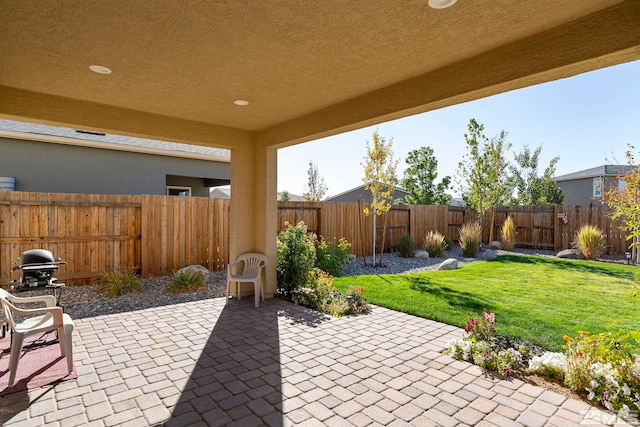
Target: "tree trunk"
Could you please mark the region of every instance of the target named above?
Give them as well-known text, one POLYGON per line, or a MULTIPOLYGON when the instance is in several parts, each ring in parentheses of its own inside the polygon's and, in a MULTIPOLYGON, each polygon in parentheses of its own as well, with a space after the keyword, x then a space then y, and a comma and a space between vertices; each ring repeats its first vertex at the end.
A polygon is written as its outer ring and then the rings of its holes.
POLYGON ((362 207, 362 201, 360 198, 358 201, 358 207, 359 211, 358 218, 358 224, 360 235, 360 245, 363 258, 364 266, 367 266, 366 254, 364 242, 364 233, 362 221, 363 210, 362 207))
POLYGON ((384 249, 385 245, 387 227, 388 217, 389 215, 387 211, 385 214, 385 219, 383 227, 382 242, 380 254, 379 266, 382 266, 384 249))

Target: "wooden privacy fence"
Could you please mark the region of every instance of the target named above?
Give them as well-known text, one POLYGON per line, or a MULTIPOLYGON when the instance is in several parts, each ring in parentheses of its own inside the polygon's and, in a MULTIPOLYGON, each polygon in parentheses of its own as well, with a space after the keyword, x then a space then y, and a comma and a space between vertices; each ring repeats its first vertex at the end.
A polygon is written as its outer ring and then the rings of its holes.
MULTIPOLYGON (((18 272, 11 272, 11 266, 25 250, 39 248, 47 249, 67 262, 55 276, 70 285, 98 282, 104 272, 119 270, 136 270, 144 278, 169 274, 187 265, 200 264, 212 271, 224 270, 229 261, 229 200, 167 196, 130 196, 0 192, 0 286, 18 278, 18 272)), ((460 207, 402 205, 393 207, 388 216, 386 244, 388 250, 396 249, 401 237, 408 234, 417 248, 421 247, 425 236, 430 231, 437 231, 454 241, 458 240, 458 230, 464 222, 481 221, 483 226, 483 241, 488 242, 492 227, 494 239, 498 239, 500 229, 507 216, 512 216, 517 228, 518 246, 554 250, 568 249, 576 233, 583 224, 597 225, 605 234, 607 253, 621 255, 627 251, 628 243, 618 221, 611 221, 606 206, 497 207, 480 216, 460 207)), ((350 243, 354 255, 371 254, 373 241, 373 217, 362 214, 364 204, 344 203, 278 202, 278 230, 284 229, 285 222, 295 224, 303 220, 310 231, 329 239, 345 237, 350 243)), ((377 218, 376 241, 380 246, 384 221, 383 216, 377 218)))
MULTIPOLYGON (((625 233, 620 229, 621 221, 610 219, 610 210, 605 206, 575 206, 499 207, 489 210, 482 216, 461 207, 444 206, 402 205, 393 207, 389 214, 386 244, 390 250, 397 248, 401 235, 409 235, 417 248, 422 246, 425 235, 430 231, 438 231, 455 242, 459 239, 459 228, 466 222, 481 221, 483 233, 483 242, 488 243, 493 223, 493 240, 499 240, 500 229, 507 216, 512 216, 517 229, 517 247, 543 249, 557 251, 571 247, 573 239, 582 225, 589 224, 597 226, 602 230, 605 237, 605 249, 608 254, 622 255, 629 249, 625 233)), ((282 230, 286 221, 293 225, 303 220, 310 231, 323 236, 327 239, 345 237, 352 245, 351 252, 358 256, 372 253, 372 231, 373 227, 372 216, 363 216, 362 207, 356 203, 280 202, 278 216, 278 229, 282 230)), ((381 242, 381 232, 384 216, 377 218, 377 244, 381 242)))
POLYGON ((229 200, 164 196, 128 196, 0 192, 0 285, 5 285, 19 277, 19 272, 11 272, 11 266, 25 250, 39 248, 47 249, 67 263, 56 274, 59 280, 71 285, 97 282, 105 271, 132 270, 139 272, 143 278, 164 275, 190 264, 200 264, 213 271, 223 270, 228 262, 228 230, 229 200))

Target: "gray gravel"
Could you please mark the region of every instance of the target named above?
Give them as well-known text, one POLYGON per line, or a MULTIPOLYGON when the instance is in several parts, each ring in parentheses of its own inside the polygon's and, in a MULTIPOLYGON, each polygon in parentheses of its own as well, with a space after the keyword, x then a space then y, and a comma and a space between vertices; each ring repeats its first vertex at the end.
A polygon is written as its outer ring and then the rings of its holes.
MULTIPOLYGON (((181 294, 173 294, 165 293, 164 289, 170 280, 169 276, 151 278, 143 281, 143 291, 138 294, 134 294, 117 297, 107 297, 96 293, 96 285, 76 286, 65 288, 62 293, 61 301, 64 311, 74 318, 81 318, 136 310, 204 299, 224 297, 226 282, 226 271, 210 273, 206 283, 207 287, 206 291, 181 294)), ((451 251, 445 252, 443 257, 426 259, 410 258, 403 258, 397 253, 383 254, 383 267, 373 267, 372 257, 368 258, 366 268, 361 257, 353 262, 343 268, 343 275, 349 276, 369 274, 399 274, 429 271, 435 270, 440 263, 448 258, 456 258, 461 265, 478 260, 474 258, 464 258, 459 247, 451 251)), ((513 253, 544 256, 555 256, 554 252, 517 249, 513 253)), ((42 295, 42 290, 18 293, 16 296, 42 295)), ((505 254, 510 252, 502 251, 497 251, 498 254, 505 254)))

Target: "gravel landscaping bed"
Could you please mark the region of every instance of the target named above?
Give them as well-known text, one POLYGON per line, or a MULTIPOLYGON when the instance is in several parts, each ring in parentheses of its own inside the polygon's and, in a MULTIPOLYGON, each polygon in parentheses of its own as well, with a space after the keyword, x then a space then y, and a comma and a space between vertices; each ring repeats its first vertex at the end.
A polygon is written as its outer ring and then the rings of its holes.
MULTIPOLYGON (((64 288, 61 298, 61 303, 65 312, 73 318, 81 318, 143 309, 148 308, 212 298, 224 297, 226 285, 226 271, 210 273, 206 282, 206 291, 180 294, 171 294, 164 291, 165 286, 170 282, 170 276, 156 277, 144 280, 141 293, 127 295, 119 297, 107 297, 96 292, 97 285, 75 286, 64 288)), ((403 258, 397 253, 383 254, 383 267, 373 267, 372 257, 368 257, 366 267, 362 258, 357 258, 350 264, 344 267, 343 274, 347 276, 377 274, 399 274, 412 273, 435 270, 440 263, 448 258, 456 258, 460 265, 478 260, 474 258, 463 258, 460 248, 456 246, 454 250, 445 252, 443 257, 423 259, 413 258, 403 258)), ((554 256, 555 252, 517 249, 510 253, 544 256, 554 256)), ((42 290, 18 293, 16 296, 42 295, 42 290)), ((611 257, 602 260, 620 262, 619 257, 611 257)), ((498 255, 509 253, 505 251, 497 251, 498 255)))

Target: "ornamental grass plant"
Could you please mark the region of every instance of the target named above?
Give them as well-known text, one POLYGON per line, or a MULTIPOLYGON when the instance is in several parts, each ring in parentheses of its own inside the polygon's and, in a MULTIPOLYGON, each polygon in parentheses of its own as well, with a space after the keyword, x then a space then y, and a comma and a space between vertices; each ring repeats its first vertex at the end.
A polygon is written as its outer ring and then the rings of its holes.
POLYGON ((202 274, 195 271, 179 271, 172 274, 170 279, 170 283, 167 285, 166 290, 171 293, 182 293, 202 291, 206 289, 205 282, 202 274))
POLYGON ((573 244, 574 248, 582 252, 585 257, 590 260, 596 260, 602 252, 604 248, 604 236, 599 228, 588 224, 582 226, 576 235, 573 244))
POLYGON ((515 224, 511 216, 508 216, 503 224, 500 234, 500 238, 506 250, 511 250, 515 247, 516 241, 516 229, 515 224))
POLYGON ((142 283, 135 272, 128 270, 126 271, 113 271, 104 273, 100 284, 97 288, 97 292, 98 292, 104 295, 116 297, 128 294, 137 293, 141 292, 142 288, 142 283))
POLYGON ((425 237, 424 242, 424 246, 430 257, 441 257, 444 251, 447 250, 447 243, 444 236, 440 233, 436 231, 429 231, 425 237))
POLYGON ((475 222, 468 222, 463 225, 459 230, 460 239, 460 243, 464 257, 476 257, 479 247, 481 239, 481 227, 479 223, 475 222))

